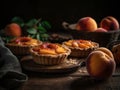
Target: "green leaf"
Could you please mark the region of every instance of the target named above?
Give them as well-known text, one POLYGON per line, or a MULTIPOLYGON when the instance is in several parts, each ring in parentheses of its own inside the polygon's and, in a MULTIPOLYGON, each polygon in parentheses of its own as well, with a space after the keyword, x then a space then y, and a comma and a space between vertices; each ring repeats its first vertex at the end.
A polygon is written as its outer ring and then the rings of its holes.
POLYGON ((22 19, 19 17, 15 17, 13 18, 12 18, 11 22, 16 23, 20 25, 22 28, 24 26, 24 22, 23 19, 22 19))
POLYGON ((51 29, 51 26, 49 22, 47 21, 43 21, 41 22, 41 26, 42 26, 47 29, 51 29))
POLYGON ((37 19, 32 19, 25 24, 29 27, 33 27, 38 23, 37 19))
POLYGON ((40 40, 40 35, 38 33, 36 36, 36 39, 40 40))
POLYGON ((27 29, 27 32, 30 34, 36 34, 37 32, 38 31, 34 28, 31 28, 27 29))
POLYGON ((1 38, 4 39, 2 40, 6 43, 7 43, 12 39, 16 37, 6 36, 1 38))
POLYGON ((46 33, 47 32, 45 28, 43 26, 39 25, 37 29, 41 32, 39 33, 46 33))
POLYGON ((32 34, 34 35, 30 35, 30 37, 35 38, 36 38, 36 34, 32 34))
POLYGON ((48 38, 50 36, 47 34, 41 34, 41 37, 48 38))
POLYGON ((5 31, 6 30, 2 29, 0 31, 0 36, 5 36, 5 31))
POLYGON ((41 34, 41 37, 42 41, 47 41, 49 37, 49 35, 47 34, 41 34))

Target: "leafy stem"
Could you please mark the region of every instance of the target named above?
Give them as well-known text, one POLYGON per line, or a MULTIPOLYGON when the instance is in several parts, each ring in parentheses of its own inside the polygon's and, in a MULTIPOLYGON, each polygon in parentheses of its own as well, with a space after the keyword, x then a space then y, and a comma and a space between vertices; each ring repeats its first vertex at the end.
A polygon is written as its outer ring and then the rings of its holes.
POLYGON ((11 21, 19 24, 22 28, 25 27, 26 27, 24 31, 23 29, 23 33, 27 33, 27 36, 31 36, 30 37, 44 41, 48 40, 49 34, 48 36, 47 30, 51 29, 51 26, 49 22, 47 21, 42 21, 42 19, 41 18, 37 19, 35 18, 31 19, 27 22, 23 22, 23 20, 22 19, 18 17, 14 17, 11 21))

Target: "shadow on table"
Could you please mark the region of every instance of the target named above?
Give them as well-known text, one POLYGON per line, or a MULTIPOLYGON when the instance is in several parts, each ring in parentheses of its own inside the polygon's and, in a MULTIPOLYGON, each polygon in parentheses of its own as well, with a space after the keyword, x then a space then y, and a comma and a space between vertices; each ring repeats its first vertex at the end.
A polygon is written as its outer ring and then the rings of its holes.
MULTIPOLYGON (((87 77, 82 77, 77 79, 72 82, 70 86, 71 90, 99 90, 99 88, 101 88, 100 90, 102 90, 103 89, 105 85, 104 86, 105 82, 107 82, 107 80, 105 81, 100 80, 96 80, 90 77, 86 76, 87 77), (101 87, 101 86, 102 86, 103 87, 101 87)), ((106 88, 107 88, 107 87, 106 86, 106 88)))

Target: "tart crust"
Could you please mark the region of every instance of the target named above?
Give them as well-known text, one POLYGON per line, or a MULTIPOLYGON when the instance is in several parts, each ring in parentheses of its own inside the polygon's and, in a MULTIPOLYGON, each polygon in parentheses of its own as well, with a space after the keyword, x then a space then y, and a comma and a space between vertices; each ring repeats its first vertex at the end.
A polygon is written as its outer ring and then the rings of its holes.
POLYGON ((71 48, 71 52, 70 56, 73 57, 87 57, 91 51, 92 51, 99 47, 99 44, 95 42, 93 42, 89 40, 83 40, 79 39, 81 40, 71 40, 63 42, 63 45, 66 45, 70 50, 71 48), (69 45, 65 44, 67 43, 70 42, 70 44, 69 45), (79 45, 75 43, 77 43, 78 41, 79 43, 79 45), (87 43, 91 44, 87 46, 87 43), (84 43, 84 41, 85 41, 85 42, 84 43), (74 44, 73 45, 73 43, 74 43, 74 44), (79 41, 80 41, 80 42, 79 42, 79 41))
POLYGON ((39 40, 28 37, 18 37, 20 38, 16 38, 12 40, 11 41, 11 42, 5 44, 12 52, 13 54, 18 55, 23 55, 30 54, 30 48, 38 45, 42 43, 42 41, 39 41, 39 40), (23 41, 22 42, 22 40, 23 40, 23 41), (24 40, 25 40, 25 41, 24 42, 24 40))
POLYGON ((39 46, 33 47, 30 49, 31 54, 33 57, 34 62, 38 64, 45 65, 54 65, 63 63, 71 52, 71 50, 65 46, 64 45, 60 45, 60 47, 64 48, 66 52, 62 53, 54 54, 46 53, 48 54, 42 53, 44 54, 40 53, 38 52, 40 51, 34 51, 35 48, 39 48, 40 50, 40 47, 39 46))

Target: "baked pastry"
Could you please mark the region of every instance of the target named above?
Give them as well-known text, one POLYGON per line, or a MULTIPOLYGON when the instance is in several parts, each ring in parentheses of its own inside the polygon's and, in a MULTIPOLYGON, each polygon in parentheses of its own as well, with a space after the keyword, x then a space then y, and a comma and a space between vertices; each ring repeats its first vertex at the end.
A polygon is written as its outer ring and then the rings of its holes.
POLYGON ((54 65, 59 64, 64 62, 69 54, 70 54, 71 50, 68 48, 60 44, 55 43, 51 43, 45 42, 40 45, 35 47, 32 47, 30 50, 31 54, 33 57, 34 62, 39 63, 37 64, 48 65, 54 65))
POLYGON ((116 62, 116 64, 120 64, 120 44, 116 44, 115 46, 114 44, 111 50, 113 54, 114 58, 116 62))
POLYGON ((36 46, 42 43, 42 42, 36 39, 34 39, 30 37, 18 37, 13 39, 8 43, 5 45, 14 53, 12 54, 19 55, 25 55, 31 53, 29 51, 30 47, 36 46))
POLYGON ((79 39, 81 40, 70 40, 63 42, 63 45, 65 45, 69 48, 71 49, 71 53, 70 56, 75 57, 87 57, 90 52, 99 47, 99 44, 95 42, 93 42, 89 40, 85 40, 79 39))

